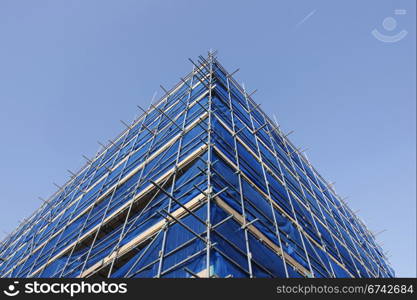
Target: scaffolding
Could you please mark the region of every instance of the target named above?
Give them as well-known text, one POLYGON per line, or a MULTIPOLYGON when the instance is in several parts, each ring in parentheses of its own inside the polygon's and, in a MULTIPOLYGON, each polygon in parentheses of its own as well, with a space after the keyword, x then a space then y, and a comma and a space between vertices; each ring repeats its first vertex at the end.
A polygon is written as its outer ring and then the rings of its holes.
POLYGON ((287 135, 260 108, 251 97, 256 91, 249 93, 232 77, 237 71, 228 73, 218 60, 215 52, 210 51, 206 57, 200 56, 196 62, 190 59, 193 69, 170 91, 161 86, 165 96, 145 109, 138 108, 144 113, 130 124, 123 122, 125 128, 121 134, 102 147, 94 158, 86 158, 86 164, 78 172, 71 172, 69 181, 47 200, 13 232, 5 238, 0 248, 0 277, 91 277, 95 278, 142 277, 285 277, 394 277, 394 272, 374 236, 327 181, 314 169, 304 152, 292 144, 287 135))

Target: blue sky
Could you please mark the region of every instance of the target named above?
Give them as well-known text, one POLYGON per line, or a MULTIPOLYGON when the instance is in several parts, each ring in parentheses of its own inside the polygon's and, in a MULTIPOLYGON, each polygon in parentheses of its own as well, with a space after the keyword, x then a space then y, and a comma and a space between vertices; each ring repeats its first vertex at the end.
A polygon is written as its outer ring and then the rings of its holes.
POLYGON ((237 77, 250 90, 259 89, 254 97, 270 115, 275 114, 284 131, 295 130, 290 139, 298 146, 310 148, 307 153, 313 164, 330 181, 336 181, 336 190, 343 196, 348 196, 350 205, 374 232, 388 229, 376 237, 387 251, 398 276, 416 276, 416 28, 415 1, 311 1, 179 1, 79 1, 22 1, 2 0, 0 4, 0 191, 0 237, 14 229, 21 220, 42 204, 38 196, 46 198, 57 189, 52 183, 64 184, 68 177, 67 169, 75 171, 84 163, 82 155, 93 156, 99 147, 96 141, 104 142, 118 134, 123 128, 119 120, 131 121, 139 112, 135 105, 147 106, 160 84, 170 87, 192 68, 187 58, 194 58, 211 48, 219 51, 218 59, 231 71, 240 67, 237 77), (370 32, 375 29, 390 37, 405 30, 409 33, 399 42, 387 43, 376 39, 370 32), (406 14, 396 15, 394 9, 406 9, 406 14), (395 29, 391 18, 382 25, 387 16, 397 20, 395 29))

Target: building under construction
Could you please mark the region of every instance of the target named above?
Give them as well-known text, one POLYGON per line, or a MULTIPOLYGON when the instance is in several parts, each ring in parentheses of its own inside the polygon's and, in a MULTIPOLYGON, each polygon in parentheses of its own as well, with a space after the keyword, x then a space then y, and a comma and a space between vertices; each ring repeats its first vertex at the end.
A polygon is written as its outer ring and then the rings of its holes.
POLYGON ((220 64, 212 51, 206 56, 190 62, 193 70, 159 100, 152 104, 117 137, 106 145, 78 172, 72 174, 70 180, 64 185, 2 242, 0 249, 0 277, 91 277, 95 278, 142 277, 282 277, 394 277, 394 273, 375 237, 337 194, 332 187, 313 167, 305 155, 290 142, 288 137, 261 109, 252 98, 252 93, 247 93, 220 64))

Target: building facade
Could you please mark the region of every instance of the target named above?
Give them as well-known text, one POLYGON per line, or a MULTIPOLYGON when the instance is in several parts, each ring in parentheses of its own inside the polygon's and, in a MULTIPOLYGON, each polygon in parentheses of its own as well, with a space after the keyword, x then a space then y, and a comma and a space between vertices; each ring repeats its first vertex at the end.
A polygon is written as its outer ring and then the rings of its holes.
POLYGON ((212 52, 192 63, 193 70, 157 102, 149 107, 116 138, 108 144, 47 201, 2 242, 0 250, 0 277, 92 277, 96 278, 147 277, 394 277, 394 273, 374 236, 280 129, 260 108, 219 62, 212 52))

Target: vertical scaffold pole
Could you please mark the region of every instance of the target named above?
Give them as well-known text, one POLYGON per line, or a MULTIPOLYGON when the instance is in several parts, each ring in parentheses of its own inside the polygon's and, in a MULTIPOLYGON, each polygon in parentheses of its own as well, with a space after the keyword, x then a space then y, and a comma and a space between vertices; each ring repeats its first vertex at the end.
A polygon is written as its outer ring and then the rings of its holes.
POLYGON ((211 200, 213 189, 212 191, 211 177, 212 155, 211 135, 212 131, 212 97, 213 65, 214 53, 210 50, 208 54, 209 70, 209 83, 208 112, 208 136, 207 140, 208 144, 207 152, 208 150, 207 165, 207 186, 208 190, 207 197, 207 236, 206 257, 207 261, 206 262, 207 277, 211 277, 210 259, 211 245, 211 200))

